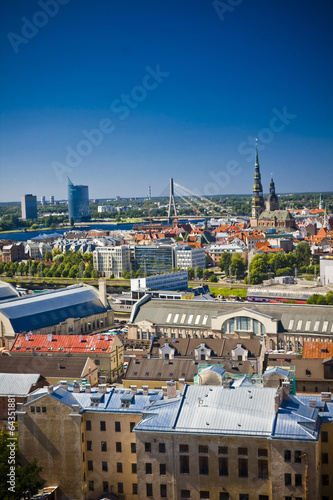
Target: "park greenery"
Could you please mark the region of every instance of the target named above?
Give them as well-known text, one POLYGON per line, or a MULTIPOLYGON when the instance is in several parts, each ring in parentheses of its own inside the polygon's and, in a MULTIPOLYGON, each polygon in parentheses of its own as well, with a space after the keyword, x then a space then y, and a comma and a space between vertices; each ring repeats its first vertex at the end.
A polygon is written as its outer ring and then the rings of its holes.
POLYGON ((326 295, 317 294, 313 294, 307 301, 307 304, 327 305, 333 305, 333 291, 329 291, 326 295))
POLYGON ((55 249, 52 253, 47 250, 43 260, 29 260, 26 262, 16 262, 0 263, 0 274, 4 274, 8 277, 19 276, 67 278, 98 278, 98 272, 93 269, 93 257, 91 253, 83 254, 79 252, 68 251, 62 255, 60 250, 55 249))
POLYGON ((40 476, 42 468, 38 466, 37 459, 26 465, 22 465, 21 462, 17 439, 13 440, 7 430, 3 429, 0 432, 0 498, 3 500, 20 500, 29 499, 34 495, 38 493, 38 490, 44 487, 45 481, 40 476), (9 480, 12 460, 14 460, 15 472, 15 486, 14 490, 9 491, 9 485, 7 481, 9 480), (15 443, 15 459, 12 454, 9 444, 15 443))

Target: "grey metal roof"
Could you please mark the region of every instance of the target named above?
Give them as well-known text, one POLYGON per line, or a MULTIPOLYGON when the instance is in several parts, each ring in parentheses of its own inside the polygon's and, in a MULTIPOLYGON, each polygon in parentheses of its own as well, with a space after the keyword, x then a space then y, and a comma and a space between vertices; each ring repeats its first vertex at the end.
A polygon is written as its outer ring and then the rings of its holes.
POLYGON ((18 297, 21 295, 20 294, 11 284, 1 281, 0 282, 0 301, 5 300, 12 298, 18 297))
POLYGON ((184 378, 188 382, 193 383, 193 379, 198 370, 198 363, 196 363, 192 360, 186 359, 178 359, 166 360, 158 358, 141 358, 139 359, 131 358, 127 368, 124 380, 128 381, 132 379, 134 383, 137 380, 177 380, 180 378, 184 378))
POLYGON ((88 358, 84 356, 74 356, 61 358, 58 356, 50 356, 13 355, 9 356, 0 356, 0 379, 3 374, 12 374, 23 373, 28 374, 39 373, 45 377, 58 377, 58 380, 70 378, 81 378, 88 358))
POLYGON ((14 299, 3 301, 0 304, 0 313, 3 313, 10 321, 15 332, 34 330, 36 329, 58 324, 65 321, 69 318, 83 318, 91 315, 105 312, 106 310, 99 297, 98 292, 94 287, 78 284, 67 288, 53 291, 42 292, 34 295, 28 295, 14 299))
POLYGON ((133 309, 130 323, 137 323, 144 320, 150 321, 152 324, 174 327, 206 329, 211 329, 211 323, 212 317, 216 317, 221 315, 244 310, 245 317, 249 311, 270 317, 279 322, 278 331, 289 331, 299 333, 323 333, 328 334, 333 333, 333 306, 324 305, 292 304, 276 304, 264 303, 205 301, 177 300, 169 301, 144 297, 145 301, 139 301, 133 309), (197 315, 201 317, 196 324, 197 315))
POLYGON ((15 397, 25 396, 32 390, 32 386, 38 382, 40 378, 40 374, 13 373, 9 374, 5 373, 0 373, 0 396, 17 396, 15 397))

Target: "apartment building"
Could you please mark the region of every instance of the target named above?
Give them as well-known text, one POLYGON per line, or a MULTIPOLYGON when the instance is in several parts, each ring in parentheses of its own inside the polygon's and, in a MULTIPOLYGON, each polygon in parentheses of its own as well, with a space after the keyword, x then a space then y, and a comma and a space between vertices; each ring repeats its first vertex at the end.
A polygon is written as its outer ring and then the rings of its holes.
POLYGON ((111 274, 118 278, 122 275, 123 271, 130 271, 130 250, 128 246, 121 246, 104 247, 96 248, 93 252, 93 265, 94 269, 98 271, 101 277, 110 278, 111 274))
POLYGON ((202 269, 206 269, 206 261, 205 248, 192 248, 187 245, 179 245, 175 247, 175 267, 185 271, 191 266, 194 270, 197 266, 202 269))

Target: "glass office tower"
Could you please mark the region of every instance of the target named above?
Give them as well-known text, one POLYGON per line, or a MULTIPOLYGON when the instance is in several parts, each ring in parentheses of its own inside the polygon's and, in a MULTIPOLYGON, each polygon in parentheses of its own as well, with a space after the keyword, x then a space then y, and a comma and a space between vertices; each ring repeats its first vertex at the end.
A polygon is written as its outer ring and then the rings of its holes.
POLYGON ((89 201, 88 186, 78 185, 74 185, 68 177, 68 205, 69 221, 79 222, 86 221, 90 220, 89 201))

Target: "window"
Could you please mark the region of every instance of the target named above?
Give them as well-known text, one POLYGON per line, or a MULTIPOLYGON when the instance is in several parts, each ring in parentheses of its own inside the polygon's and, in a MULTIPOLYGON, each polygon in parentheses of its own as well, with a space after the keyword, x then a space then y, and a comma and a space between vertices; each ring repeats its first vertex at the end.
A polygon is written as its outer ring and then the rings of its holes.
POLYGON ((284 450, 284 461, 287 462, 291 462, 291 450, 284 450))
POLYGON ((131 453, 134 453, 135 455, 136 451, 136 443, 131 443, 131 453))
POLYGON ((294 453, 294 459, 295 463, 300 463, 302 462, 301 453, 302 455, 301 451, 297 450, 295 450, 294 453))
POLYGON ((118 493, 123 493, 123 484, 122 482, 118 482, 117 486, 118 490, 118 493))
POLYGON ((106 461, 102 461, 102 470, 103 472, 107 472, 108 470, 108 463, 106 461))
POLYGON ((328 461, 328 453, 322 453, 321 458, 322 456, 322 464, 326 464, 330 463, 328 461))
POLYGON ((87 441, 87 451, 92 451, 92 441, 87 441))
POLYGON ((108 482, 103 481, 103 492, 108 492, 109 488, 108 482))
POLYGON ((106 422, 104 421, 100 421, 100 431, 106 431, 106 422))
POLYGON ((180 474, 189 474, 189 456, 185 455, 180 455, 179 460, 180 458, 180 474))
POLYGON ((322 485, 324 486, 328 486, 329 484, 329 475, 327 474, 322 474, 322 485))
POLYGON ((90 491, 94 491, 94 481, 89 481, 89 486, 88 486, 90 491))
POLYGON ((89 471, 93 471, 93 461, 89 460, 87 462, 87 467, 89 471))
POLYGON ((229 493, 227 492, 220 492, 219 496, 219 500, 229 500, 229 493))
POLYGON ((248 477, 248 460, 243 458, 239 458, 238 461, 238 473, 239 477, 248 477))
POLYGON ((46 407, 42 407, 42 413, 46 413, 46 407))
POLYGON ((107 450, 107 443, 104 441, 102 441, 101 444, 101 450, 102 452, 106 452, 107 450))
POLYGON ((206 446, 200 445, 198 448, 199 453, 208 453, 208 446, 206 446))
POLYGON ((162 463, 160 463, 160 475, 166 475, 166 464, 162 463))
POLYGON ((160 495, 162 498, 166 498, 167 496, 167 485, 165 484, 161 484, 160 487, 160 495))
POLYGON ((238 448, 238 455, 247 455, 248 453, 248 449, 246 448, 238 448))
POLYGON ((295 486, 302 486, 302 474, 295 474, 295 486))
POLYGON ((200 491, 200 499, 208 499, 210 498, 210 494, 209 491, 200 491))
POLYGON ((135 422, 130 422, 130 432, 132 432, 135 426, 135 422))
POLYGON ((291 475, 290 473, 287 473, 283 476, 285 476, 285 485, 291 485, 291 475))
POLYGON ((30 407, 31 413, 35 413, 35 407, 33 406, 30 407))
POLYGON ((326 431, 322 431, 321 435, 322 437, 322 442, 323 442, 327 443, 328 441, 328 432, 326 431))
POLYGON ((267 495, 259 495, 259 500, 269 500, 269 496, 267 495))
POLYGON ((91 422, 92 421, 88 420, 86 422, 86 431, 91 431, 91 422))
POLYGON ((258 457, 267 457, 268 455, 268 450, 266 449, 258 449, 258 457))
POLYGON ((145 442, 145 452, 151 452, 151 443, 149 442, 145 442))
POLYGON ((132 473, 135 474, 137 473, 137 465, 136 463, 132 463, 132 473))
POLYGON ((218 449, 218 453, 221 454, 228 454, 228 447, 226 446, 219 446, 218 449))
POLYGON ((121 432, 121 426, 120 422, 115 422, 115 432, 121 432))
POLYGON ((146 474, 152 474, 152 464, 150 463, 146 463, 145 466, 146 474))
POLYGON ((240 493, 239 496, 239 500, 249 500, 249 495, 244 493, 240 493))
POLYGON ((199 475, 209 475, 209 468, 208 457, 206 456, 199 456, 199 475))
POLYGON ((85 461, 85 454, 83 451, 82 460, 84 463, 85 461))
POLYGON ((138 494, 138 492, 137 483, 133 483, 132 486, 132 493, 134 494, 138 494))
POLYGON ((153 487, 152 483, 146 483, 146 496, 153 496, 153 487))
POLYGON ((117 462, 117 473, 122 473, 123 471, 122 464, 121 462, 117 462))
POLYGON ((258 478, 261 479, 268 479, 268 461, 266 460, 258 459, 258 478))
POLYGON ((165 443, 159 443, 159 452, 161 453, 165 453, 165 443))
POLYGON ((188 498, 190 498, 190 490, 181 490, 180 495, 181 493, 181 499, 188 498))
POLYGON ((189 453, 189 446, 187 445, 180 444, 179 447, 179 453, 189 453))
POLYGON ((122 452, 122 446, 121 442, 116 442, 116 452, 122 452))
POLYGON ((228 476, 228 458, 224 457, 219 457, 219 476, 228 476))

